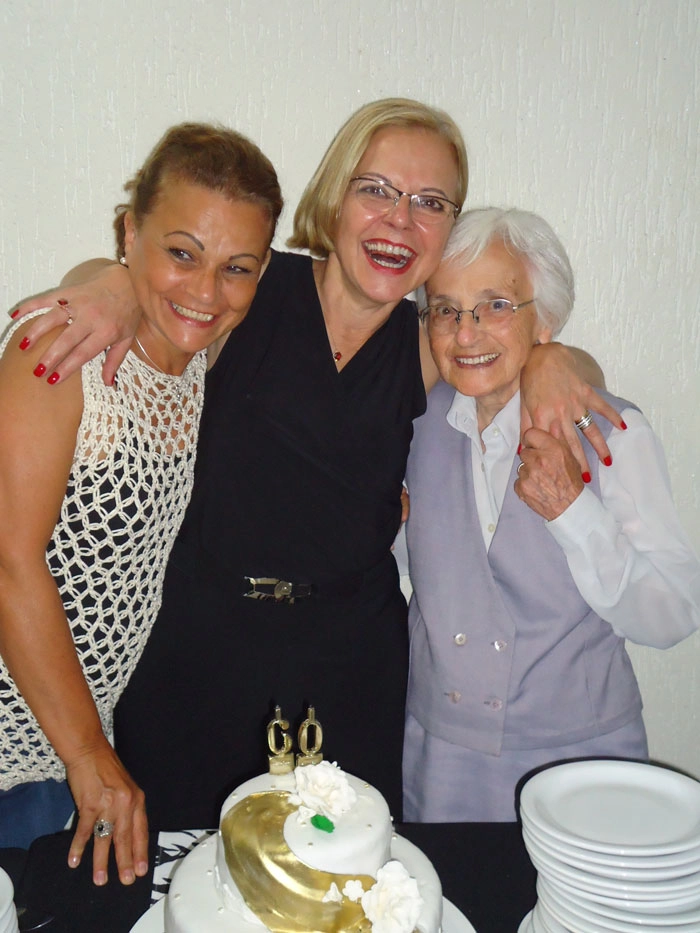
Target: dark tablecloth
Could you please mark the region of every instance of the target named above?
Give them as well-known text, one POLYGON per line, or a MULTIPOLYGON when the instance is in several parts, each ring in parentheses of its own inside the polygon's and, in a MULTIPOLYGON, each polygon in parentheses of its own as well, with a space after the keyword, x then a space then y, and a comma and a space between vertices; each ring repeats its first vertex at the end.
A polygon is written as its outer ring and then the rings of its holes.
MULTIPOLYGON (((397 826, 397 831, 420 847, 433 862, 442 882, 444 896, 461 909, 478 933, 516 933, 521 920, 535 903, 535 872, 526 853, 518 824, 469 824, 404 824, 397 826)), ((69 869, 66 860, 72 833, 64 832, 36 840, 29 851, 0 849, 0 865, 14 878, 16 903, 36 911, 53 915, 54 921, 42 929, 42 933, 127 933, 150 905, 151 875, 137 880, 133 886, 123 887, 118 883, 115 863, 110 864, 110 883, 99 889, 91 882, 91 857, 89 852, 78 869, 69 869)), ((152 866, 157 845, 155 833, 151 839, 149 861, 152 866)))

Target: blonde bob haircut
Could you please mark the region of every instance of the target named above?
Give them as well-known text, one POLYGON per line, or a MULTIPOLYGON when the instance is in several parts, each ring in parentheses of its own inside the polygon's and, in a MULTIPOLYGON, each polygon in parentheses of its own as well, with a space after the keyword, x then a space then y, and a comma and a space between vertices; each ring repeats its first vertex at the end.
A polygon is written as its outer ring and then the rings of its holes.
POLYGON ((369 103, 352 114, 335 136, 302 196, 295 214, 293 234, 287 241, 288 247, 308 250, 314 255, 325 258, 334 250, 335 227, 350 179, 376 132, 387 127, 416 128, 428 130, 441 136, 452 146, 458 173, 458 182, 455 200, 461 206, 466 198, 468 179, 468 167, 465 143, 457 125, 447 113, 414 100, 401 98, 388 98, 369 103))

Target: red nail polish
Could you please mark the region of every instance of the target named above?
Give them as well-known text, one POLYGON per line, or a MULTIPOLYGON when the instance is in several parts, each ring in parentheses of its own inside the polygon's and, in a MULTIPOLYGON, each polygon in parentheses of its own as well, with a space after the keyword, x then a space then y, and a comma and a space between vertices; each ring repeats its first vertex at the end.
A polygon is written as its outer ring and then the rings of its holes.
POLYGON ((35 376, 40 377, 44 375, 46 371, 46 365, 39 363, 33 372, 35 376))
POLYGON ((522 448, 522 443, 518 445, 517 452, 516 452, 518 456, 520 455, 522 448))
POLYGON ((19 345, 19 349, 21 350, 25 350, 29 347, 30 343, 30 342, 29 338, 25 336, 21 341, 19 345))
POLYGON ((585 484, 589 484, 590 483, 592 478, 590 473, 586 471, 586 472, 582 473, 582 479, 585 484))
POLYGON ((53 385, 57 383, 59 381, 60 377, 58 373, 54 372, 50 376, 47 381, 49 385, 53 385))
POLYGON ((18 308, 11 312, 10 316, 14 319, 19 313, 20 309, 18 308))
POLYGON ((627 430, 627 426, 625 422, 621 420, 621 422, 620 426, 622 430, 627 430))
POLYGON ((69 302, 65 299, 57 299, 57 304, 61 306, 61 307, 65 307, 68 306, 69 302))
POLYGON ((609 455, 605 457, 603 461, 605 466, 611 466, 612 464, 612 457, 609 455))

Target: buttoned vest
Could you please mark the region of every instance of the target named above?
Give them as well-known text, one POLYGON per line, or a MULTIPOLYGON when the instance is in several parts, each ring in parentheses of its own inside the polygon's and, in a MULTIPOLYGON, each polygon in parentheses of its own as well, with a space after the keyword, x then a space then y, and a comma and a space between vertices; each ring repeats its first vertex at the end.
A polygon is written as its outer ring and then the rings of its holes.
MULTIPOLYGON (((470 439, 447 423, 446 416, 454 397, 454 389, 441 382, 429 393, 427 413, 417 420, 407 470, 410 505, 407 538, 413 595, 409 611, 411 650, 407 709, 428 732, 449 742, 497 756, 502 748, 543 748, 569 744, 613 731, 635 718, 641 709, 641 697, 623 639, 584 602, 571 576, 564 553, 546 529, 543 519, 518 499, 513 490, 519 458, 514 459, 499 521, 487 553, 480 528, 473 489, 470 439)), ((589 487, 599 497, 598 457, 584 439, 593 479, 589 487)), ((607 393, 601 393, 619 411, 632 405, 607 393)), ((612 430, 609 422, 595 418, 605 436, 612 430)))

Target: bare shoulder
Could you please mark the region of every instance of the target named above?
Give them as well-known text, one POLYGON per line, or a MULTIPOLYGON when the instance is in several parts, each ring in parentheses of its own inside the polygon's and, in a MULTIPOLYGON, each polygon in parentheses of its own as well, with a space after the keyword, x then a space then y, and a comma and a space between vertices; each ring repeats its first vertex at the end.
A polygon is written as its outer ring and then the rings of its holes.
POLYGON ((77 414, 78 420, 82 411, 82 386, 80 377, 70 378, 54 386, 48 385, 46 378, 36 377, 35 372, 42 355, 55 337, 57 328, 31 342, 27 347, 21 348, 32 323, 31 321, 18 327, 11 336, 0 360, 0 401, 4 404, 11 404, 14 410, 28 411, 36 406, 55 416, 60 412, 69 416, 77 414))

